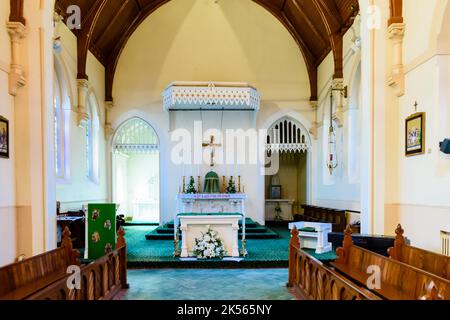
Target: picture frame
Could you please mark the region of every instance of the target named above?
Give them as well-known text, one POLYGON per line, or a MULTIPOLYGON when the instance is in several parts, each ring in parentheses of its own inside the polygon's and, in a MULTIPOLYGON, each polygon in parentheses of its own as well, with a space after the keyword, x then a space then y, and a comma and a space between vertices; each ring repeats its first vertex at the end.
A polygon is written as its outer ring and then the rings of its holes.
POLYGON ((426 144, 426 114, 422 112, 411 115, 411 116, 406 119, 405 124, 405 155, 408 157, 425 154, 426 144))
POLYGON ((9 158, 9 153, 10 155, 9 148, 10 150, 9 133, 9 121, 5 118, 1 116, 0 117, 0 158, 10 159, 9 158))
POLYGON ((270 199, 281 199, 282 197, 282 192, 281 194, 282 189, 281 185, 273 185, 271 186, 270 187, 270 199))

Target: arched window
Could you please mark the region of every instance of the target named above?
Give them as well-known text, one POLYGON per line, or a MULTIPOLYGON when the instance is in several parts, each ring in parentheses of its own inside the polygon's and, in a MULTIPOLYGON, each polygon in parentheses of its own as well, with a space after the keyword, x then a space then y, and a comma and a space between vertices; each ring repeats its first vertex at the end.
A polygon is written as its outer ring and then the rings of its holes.
POLYGON ((62 178, 64 174, 64 163, 63 159, 64 155, 64 124, 62 104, 62 98, 61 81, 55 69, 54 76, 54 131, 55 139, 54 143, 55 151, 55 165, 56 175, 58 178, 62 178))
POLYGON ((70 172, 70 166, 69 161, 70 157, 69 134, 69 126, 71 107, 70 97, 68 91, 69 86, 67 82, 61 61, 55 56, 54 71, 54 140, 55 162, 55 169, 56 177, 60 180, 65 180, 69 178, 70 172))
POLYGON ((156 223, 160 223, 160 155, 159 150, 160 142, 157 134, 153 127, 148 123, 142 119, 135 117, 126 121, 119 127, 114 136, 112 145, 113 153, 113 198, 114 202, 119 204, 118 214, 123 214, 128 218, 134 221, 142 221, 156 223))
POLYGON ((99 182, 99 131, 100 127, 97 101, 94 94, 92 93, 88 96, 87 107, 87 119, 85 127, 86 153, 85 162, 86 160, 86 167, 87 177, 94 182, 97 183, 99 182))

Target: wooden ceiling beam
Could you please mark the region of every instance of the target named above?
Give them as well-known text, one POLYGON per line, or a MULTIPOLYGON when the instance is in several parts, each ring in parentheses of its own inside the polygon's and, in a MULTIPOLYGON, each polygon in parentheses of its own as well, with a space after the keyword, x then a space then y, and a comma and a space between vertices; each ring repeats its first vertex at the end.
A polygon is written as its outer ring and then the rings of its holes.
POLYGON ((388 21, 389 26, 394 23, 402 23, 404 22, 403 13, 403 0, 390 0, 390 17, 388 21))
POLYGON ((328 45, 328 39, 325 37, 323 35, 317 28, 315 25, 308 16, 309 15, 306 15, 302 4, 299 3, 298 0, 292 0, 292 2, 297 10, 299 15, 306 21, 306 23, 313 33, 314 33, 315 37, 322 41, 322 43, 326 48, 328 45))
POLYGON ((315 6, 317 11, 321 18, 326 28, 330 41, 333 54, 335 68, 333 78, 343 78, 343 36, 341 32, 341 28, 342 28, 344 24, 338 10, 336 14, 335 8, 329 6, 325 0, 311 0, 315 6))
POLYGON ((318 80, 316 62, 316 58, 311 51, 301 35, 295 28, 290 20, 286 15, 284 11, 282 11, 274 6, 270 5, 259 0, 252 0, 263 7, 267 10, 282 23, 292 36, 296 42, 305 61, 307 68, 310 82, 311 98, 310 96, 311 101, 317 100, 318 92, 318 80))
POLYGON ((112 51, 107 60, 106 68, 105 73, 105 101, 113 101, 112 92, 115 73, 121 54, 128 41, 131 36, 142 22, 151 14, 160 7, 171 0, 155 0, 145 7, 139 13, 129 26, 125 32, 123 32, 119 40, 112 51))
POLYGON ((89 12, 83 20, 81 28, 78 32, 77 43, 77 60, 78 64, 77 77, 79 79, 88 79, 86 72, 87 55, 91 45, 92 36, 96 26, 103 11, 107 6, 107 5, 110 0, 96 0, 92 6, 89 10, 89 12))
MULTIPOLYGON (((113 18, 110 20, 105 29, 102 33, 102 35, 108 34, 111 29, 118 20, 123 12, 126 8, 130 1, 136 1, 134 0, 124 0, 118 11, 114 14, 113 18)), ((93 39, 94 43, 95 43, 99 40, 97 39, 93 39)))
POLYGON ((23 24, 24 25, 26 25, 26 21, 23 14, 23 0, 10 0, 10 10, 9 21, 12 22, 19 22, 23 24))

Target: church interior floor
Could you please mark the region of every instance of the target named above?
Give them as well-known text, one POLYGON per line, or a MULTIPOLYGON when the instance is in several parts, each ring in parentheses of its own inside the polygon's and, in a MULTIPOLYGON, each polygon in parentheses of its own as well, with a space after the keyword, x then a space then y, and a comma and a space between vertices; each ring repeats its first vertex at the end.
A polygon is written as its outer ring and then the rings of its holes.
MULTIPOLYGON (((215 268, 219 267, 224 268, 288 268, 288 253, 290 234, 287 226, 271 226, 271 229, 279 234, 279 237, 275 239, 248 239, 246 247, 248 252, 248 256, 239 262, 233 261, 182 261, 178 258, 173 258, 173 241, 169 240, 146 240, 145 235, 156 228, 155 226, 125 226, 126 235, 128 267, 137 269, 148 268, 215 268)), ((323 262, 332 261, 336 258, 335 251, 320 255, 316 255, 313 250, 304 249, 323 262)))
POLYGON ((289 230, 285 227, 277 227, 271 228, 279 234, 279 238, 262 240, 260 239, 253 239, 247 240, 247 246, 248 256, 243 260, 239 262, 229 261, 218 262, 182 261, 173 257, 173 241, 167 240, 147 240, 144 235, 156 227, 148 226, 129 226, 125 228, 127 244, 128 267, 133 268, 169 268, 173 267, 180 268, 190 268, 215 267, 219 266, 224 267, 234 267, 241 268, 245 267, 252 268, 259 267, 263 268, 278 267, 288 267, 288 248, 290 236, 289 230))
POLYGON ((128 270, 128 280, 130 287, 120 299, 124 300, 294 300, 294 297, 286 286, 288 275, 288 269, 281 269, 162 269, 128 270))

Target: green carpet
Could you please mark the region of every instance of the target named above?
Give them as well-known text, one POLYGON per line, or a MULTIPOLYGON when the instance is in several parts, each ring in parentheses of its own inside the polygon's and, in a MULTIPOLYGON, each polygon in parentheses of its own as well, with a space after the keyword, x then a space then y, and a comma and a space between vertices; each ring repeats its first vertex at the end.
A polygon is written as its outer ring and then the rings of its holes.
MULTIPOLYGON (((247 240, 247 250, 249 254, 246 258, 239 262, 233 261, 182 261, 178 258, 173 258, 173 242, 165 240, 154 240, 150 241, 146 240, 145 235, 157 227, 146 226, 125 226, 126 235, 128 264, 128 268, 215 268, 219 267, 226 268, 261 268, 280 267, 284 268, 288 266, 288 252, 290 236, 289 230, 285 227, 271 227, 274 232, 278 233, 279 237, 276 239, 251 239, 247 240)), ((318 260, 328 261, 336 259, 334 253, 322 255, 314 255, 318 260)))
MULTIPOLYGON (((278 233, 265 226, 263 226, 249 218, 246 218, 246 239, 275 239, 279 238, 278 233)), ((151 241, 156 240, 164 240, 173 241, 174 233, 174 222, 170 221, 164 225, 152 230, 145 235, 146 239, 151 241)), ((239 238, 242 239, 242 224, 243 223, 239 222, 240 227, 239 234, 239 238)), ((185 214, 188 215, 206 215, 204 214, 185 214)))

